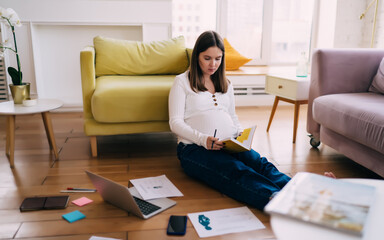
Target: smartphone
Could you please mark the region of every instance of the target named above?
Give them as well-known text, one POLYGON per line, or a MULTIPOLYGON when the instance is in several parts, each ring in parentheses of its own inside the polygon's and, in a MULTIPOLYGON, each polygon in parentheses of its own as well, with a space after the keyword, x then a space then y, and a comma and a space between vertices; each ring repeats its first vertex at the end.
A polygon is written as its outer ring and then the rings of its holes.
POLYGON ((167 234, 170 235, 185 235, 186 231, 187 223, 187 216, 179 216, 171 215, 169 221, 167 229, 167 234))

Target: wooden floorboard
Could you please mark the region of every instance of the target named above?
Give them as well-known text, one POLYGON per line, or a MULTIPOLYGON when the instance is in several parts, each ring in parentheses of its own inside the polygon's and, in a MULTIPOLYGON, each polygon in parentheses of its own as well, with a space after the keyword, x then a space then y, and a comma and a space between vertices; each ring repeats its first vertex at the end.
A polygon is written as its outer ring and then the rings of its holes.
MULTIPOLYGON (((16 117, 15 152, 15 168, 11 169, 5 153, 5 116, 0 117, 0 239, 37 239, 56 240, 67 239, 71 240, 88 239, 92 236, 101 236, 122 239, 198 239, 198 235, 189 221, 187 233, 184 237, 171 238, 165 234, 169 215, 184 215, 188 213, 223 209, 244 206, 244 204, 229 198, 204 184, 189 177, 183 172, 176 155, 177 138, 171 133, 152 133, 102 137, 98 138, 99 158, 91 158, 89 138, 83 132, 82 113, 57 113, 52 113, 52 121, 59 152, 59 160, 56 160, 50 150, 40 114, 16 117), (85 196, 93 200, 92 204, 82 207, 70 203, 65 210, 49 210, 20 213, 19 207, 24 197, 48 195, 58 195, 61 190, 69 187, 94 188, 86 175, 85 170, 94 172, 128 186, 130 179, 155 176, 164 174, 184 193, 183 197, 175 198, 177 205, 158 215, 144 221, 103 201, 98 193, 70 193, 70 201, 85 196), (71 224, 62 219, 61 215, 78 209, 85 214, 87 218, 71 224)), ((379 178, 377 175, 362 167, 327 146, 322 145, 316 150, 310 146, 306 130, 306 106, 301 107, 296 143, 292 145, 293 106, 279 106, 269 132, 266 132, 271 107, 241 107, 237 109, 240 121, 244 127, 257 125, 253 148, 276 165, 278 169, 291 176, 301 171, 306 171, 321 174, 325 171, 332 171, 340 178, 379 178)), ((266 228, 262 230, 219 236, 206 239, 275 239, 267 214, 250 207, 251 211, 262 221, 266 228)))

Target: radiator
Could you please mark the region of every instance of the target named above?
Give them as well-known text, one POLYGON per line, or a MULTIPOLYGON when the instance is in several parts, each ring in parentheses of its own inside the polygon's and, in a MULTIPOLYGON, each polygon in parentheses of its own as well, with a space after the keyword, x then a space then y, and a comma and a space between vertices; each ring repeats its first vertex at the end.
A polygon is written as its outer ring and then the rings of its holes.
POLYGON ((4 60, 1 56, 0 59, 0 102, 7 101, 8 101, 8 90, 6 78, 6 74, 4 60))
POLYGON ((234 95, 236 96, 253 95, 265 95, 265 87, 263 86, 234 86, 234 95))

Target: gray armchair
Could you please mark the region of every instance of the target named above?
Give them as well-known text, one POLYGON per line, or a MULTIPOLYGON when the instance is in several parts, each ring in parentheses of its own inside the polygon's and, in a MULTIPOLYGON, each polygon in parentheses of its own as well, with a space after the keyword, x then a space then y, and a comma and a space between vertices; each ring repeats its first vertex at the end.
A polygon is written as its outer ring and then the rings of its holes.
POLYGON ((371 170, 384 177, 384 95, 370 92, 368 90, 382 60, 384 56, 384 50, 370 49, 319 49, 314 52, 312 60, 311 79, 308 105, 307 126, 307 130, 312 136, 310 143, 313 147, 317 147, 321 142, 331 147, 363 166, 371 170))

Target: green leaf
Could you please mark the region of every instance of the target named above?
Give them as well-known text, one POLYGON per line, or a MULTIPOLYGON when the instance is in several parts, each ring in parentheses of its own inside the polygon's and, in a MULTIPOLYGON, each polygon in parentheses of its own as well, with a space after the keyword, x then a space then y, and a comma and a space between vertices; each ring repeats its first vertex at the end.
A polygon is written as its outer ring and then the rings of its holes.
POLYGON ((11 77, 13 85, 21 85, 22 83, 22 72, 20 72, 14 68, 12 67, 8 67, 8 72, 11 77))

